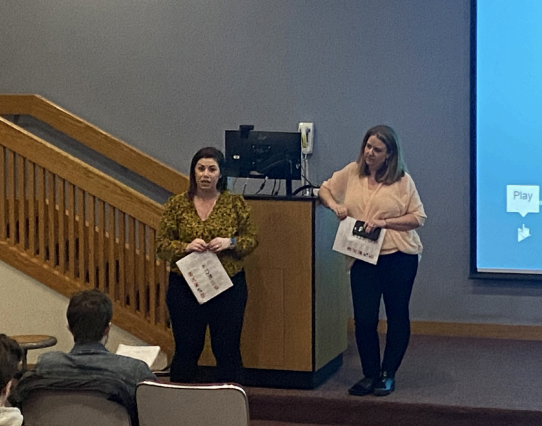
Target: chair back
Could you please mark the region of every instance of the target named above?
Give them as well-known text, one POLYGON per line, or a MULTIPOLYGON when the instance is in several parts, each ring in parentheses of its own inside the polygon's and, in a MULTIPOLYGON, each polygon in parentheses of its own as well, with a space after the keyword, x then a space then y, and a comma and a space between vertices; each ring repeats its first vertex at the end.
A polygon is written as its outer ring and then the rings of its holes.
POLYGON ((24 426, 101 426, 105 425, 112 426, 132 426, 128 411, 123 405, 107 399, 107 395, 98 391, 76 390, 59 390, 41 389, 33 392, 24 401, 21 409, 24 419, 24 426))
POLYGON ((249 418, 248 400, 245 391, 239 386, 230 384, 204 385, 187 385, 165 384, 147 381, 138 384, 136 391, 136 398, 140 426, 249 426, 249 418))

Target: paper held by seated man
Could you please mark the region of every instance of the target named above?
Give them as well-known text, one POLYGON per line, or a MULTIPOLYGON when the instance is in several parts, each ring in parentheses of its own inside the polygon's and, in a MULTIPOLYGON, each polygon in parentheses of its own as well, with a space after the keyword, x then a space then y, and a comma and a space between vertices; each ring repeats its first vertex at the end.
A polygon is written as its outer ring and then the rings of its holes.
POLYGON ((377 263, 380 251, 386 231, 386 229, 381 229, 377 240, 372 240, 355 234, 354 229, 358 221, 351 217, 347 217, 340 222, 335 239, 333 247, 333 250, 354 258, 373 264, 377 263))
POLYGON ((143 346, 125 345, 127 344, 119 344, 117 349, 116 354, 126 356, 144 361, 151 369, 160 352, 160 346, 143 346))
POLYGON ((233 286, 232 282, 216 254, 207 251, 202 253, 197 252, 193 252, 176 262, 178 267, 191 289, 194 295, 200 304, 205 303, 224 291, 233 286))

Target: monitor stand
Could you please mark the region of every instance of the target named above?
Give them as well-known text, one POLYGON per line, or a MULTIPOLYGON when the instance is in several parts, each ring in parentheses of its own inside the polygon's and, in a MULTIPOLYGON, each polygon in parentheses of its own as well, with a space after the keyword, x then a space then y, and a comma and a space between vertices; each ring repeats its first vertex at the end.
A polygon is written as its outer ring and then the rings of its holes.
POLYGON ((292 180, 291 178, 287 178, 286 181, 286 196, 288 197, 292 197, 292 180))

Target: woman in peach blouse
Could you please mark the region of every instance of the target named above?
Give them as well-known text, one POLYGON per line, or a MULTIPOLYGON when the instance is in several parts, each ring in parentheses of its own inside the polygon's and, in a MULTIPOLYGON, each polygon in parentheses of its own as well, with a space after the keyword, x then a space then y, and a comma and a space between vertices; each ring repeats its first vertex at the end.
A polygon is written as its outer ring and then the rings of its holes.
POLYGON ((400 365, 408 346, 410 334, 409 303, 422 246, 415 229, 423 225, 426 217, 423 206, 411 176, 407 173, 396 133, 391 127, 380 125, 368 130, 364 137, 358 159, 336 173, 320 187, 319 196, 324 205, 334 211, 340 221, 348 216, 365 222, 364 229, 368 234, 378 228, 387 229, 376 266, 361 260, 354 260, 350 272, 357 345, 364 377, 348 390, 350 394, 360 396, 372 393, 378 396, 389 395, 395 388, 395 373, 400 365), (383 298, 386 311, 388 329, 384 354, 381 361, 378 332, 380 299, 383 298))

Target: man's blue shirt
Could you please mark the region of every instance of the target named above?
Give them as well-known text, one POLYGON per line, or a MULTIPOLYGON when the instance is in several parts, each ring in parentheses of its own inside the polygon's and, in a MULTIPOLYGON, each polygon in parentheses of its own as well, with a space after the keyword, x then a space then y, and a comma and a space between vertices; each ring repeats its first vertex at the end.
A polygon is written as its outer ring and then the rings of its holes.
POLYGON ((69 353, 55 351, 42 354, 35 365, 34 372, 44 376, 54 376, 83 378, 87 376, 93 379, 104 377, 119 379, 126 384, 127 388, 131 395, 135 397, 135 390, 137 383, 147 380, 156 381, 156 377, 143 361, 109 352, 102 343, 98 342, 90 343, 76 343, 69 353))

